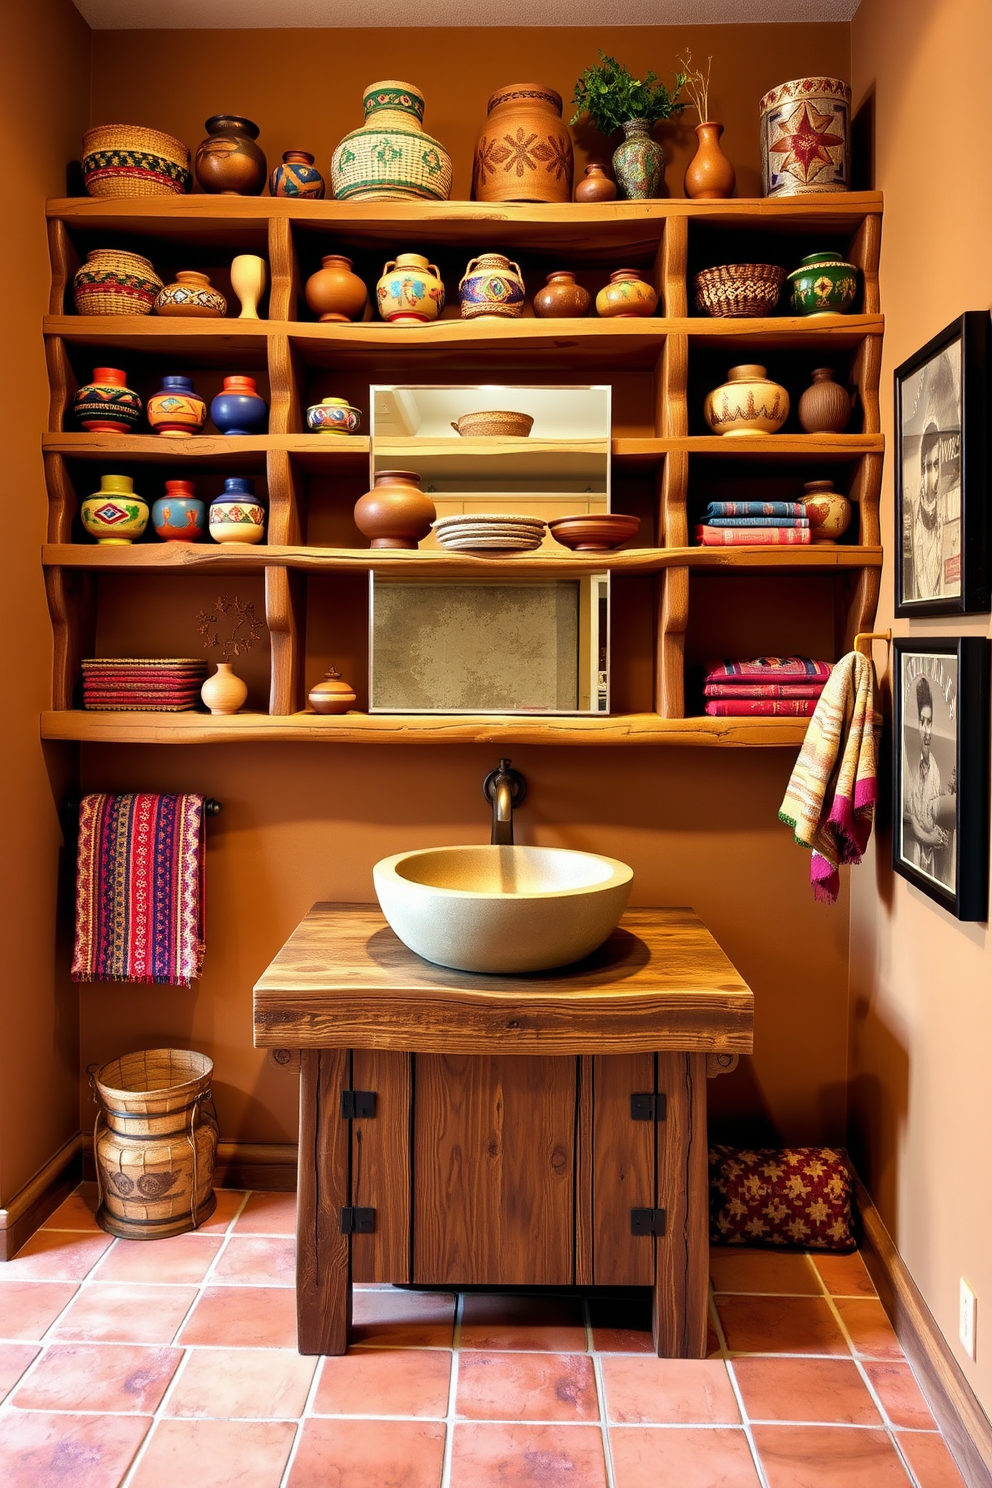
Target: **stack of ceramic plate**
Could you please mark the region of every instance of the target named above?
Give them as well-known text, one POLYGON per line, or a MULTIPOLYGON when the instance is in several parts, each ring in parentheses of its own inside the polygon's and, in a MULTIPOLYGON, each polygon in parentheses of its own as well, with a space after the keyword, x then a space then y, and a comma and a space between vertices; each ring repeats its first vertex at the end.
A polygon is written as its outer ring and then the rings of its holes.
POLYGON ((497 514, 467 513, 437 519, 432 525, 439 543, 452 551, 527 551, 539 547, 546 530, 546 523, 543 519, 519 516, 514 514, 497 514))

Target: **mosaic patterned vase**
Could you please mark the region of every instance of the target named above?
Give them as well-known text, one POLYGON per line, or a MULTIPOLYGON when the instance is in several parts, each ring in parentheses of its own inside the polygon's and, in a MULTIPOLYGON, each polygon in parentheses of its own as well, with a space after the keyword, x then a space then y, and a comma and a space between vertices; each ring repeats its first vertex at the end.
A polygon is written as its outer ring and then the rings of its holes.
POLYGON ((332 193, 337 200, 447 200, 451 191, 452 167, 447 150, 421 128, 425 109, 423 95, 414 87, 401 81, 387 80, 369 86, 363 95, 364 125, 344 137, 333 152, 331 166, 332 193))
POLYGON ((163 286, 150 261, 141 255, 116 249, 94 249, 88 253, 86 262, 76 273, 73 280, 74 305, 79 315, 130 315, 149 314, 163 286))
POLYGON ((163 132, 139 126, 114 124, 95 127, 83 136, 82 171, 88 195, 96 197, 134 198, 138 196, 184 194, 191 190, 190 152, 183 142, 163 132))
POLYGON ((477 140, 474 160, 472 196, 479 201, 557 203, 571 201, 574 154, 569 130, 562 122, 562 96, 546 85, 527 83, 503 86, 488 99, 486 123, 477 140))
POLYGON ((139 421, 143 405, 139 396, 126 386, 126 373, 120 369, 100 367, 94 369, 92 383, 82 385, 72 399, 72 416, 86 432, 132 432, 139 421))
POLYGON ((462 318, 516 318, 521 316, 524 307, 525 287, 519 266, 501 254, 489 253, 470 260, 459 284, 460 307, 462 318))
POLYGON ((317 405, 307 408, 307 426, 310 431, 316 433, 329 433, 348 436, 358 433, 361 425, 361 413, 344 399, 336 397, 326 397, 317 405))
POLYGON ((778 432, 788 416, 790 404, 785 388, 767 378, 765 367, 754 364, 743 364, 730 369, 727 382, 707 394, 704 405, 704 416, 713 433, 730 437, 747 437, 778 432))
POLYGON ((314 165, 314 156, 304 151, 291 150, 283 153, 282 163, 274 168, 269 179, 270 194, 274 197, 283 197, 297 199, 323 199, 325 194, 325 181, 314 165))
POLYGON ((243 117, 231 115, 216 115, 206 121, 207 138, 197 147, 194 166, 197 181, 205 193, 253 196, 260 195, 266 183, 267 175, 266 156, 255 142, 260 131, 258 125, 243 117))
POLYGON ((765 196, 793 195, 850 190, 850 85, 837 78, 812 78, 796 79, 773 88, 762 99, 759 106, 761 138, 763 190, 765 196))
POLYGON ((663 182, 665 159, 663 148, 652 136, 652 125, 648 120, 630 120, 623 125, 624 140, 613 153, 612 163, 620 197, 629 200, 644 200, 658 197, 663 182))
POLYGON ((227 301, 219 291, 213 288, 207 275, 196 271, 178 271, 175 282, 164 287, 155 299, 154 308, 157 314, 168 317, 221 317, 226 315, 227 301))
POLYGON ((147 414, 149 424, 156 434, 182 438, 190 437, 200 432, 206 420, 206 405, 204 399, 195 391, 192 379, 184 376, 167 375, 162 378, 162 385, 158 392, 149 399, 147 414))
POLYGON ((630 318, 652 316, 657 308, 658 296, 652 286, 640 277, 639 272, 629 268, 612 271, 609 284, 599 291, 596 297, 596 309, 599 316, 605 318, 630 318))
POLYGON ((132 478, 119 475, 102 475, 99 490, 85 499, 81 506, 81 518, 84 529, 101 545, 122 545, 129 544, 144 533, 149 517, 149 509, 145 501, 134 491, 132 478))
POLYGON ((227 436, 248 436, 265 433, 267 427, 268 415, 268 406, 257 392, 254 377, 236 375, 224 377, 223 390, 211 402, 210 415, 220 433, 227 436))
POLYGON ((166 495, 153 502, 151 516, 153 528, 160 539, 187 542, 198 542, 206 537, 206 505, 204 501, 196 497, 194 481, 177 479, 165 481, 166 495))
POLYGON ((386 264, 376 287, 377 306, 381 319, 395 323, 423 323, 435 320, 440 316, 445 304, 445 291, 438 269, 424 256, 414 253, 404 253, 386 264))
POLYGON ((211 503, 209 511, 209 532, 214 541, 221 543, 241 543, 256 544, 261 541, 265 530, 265 508, 255 499, 253 483, 250 479, 242 477, 230 477, 225 480, 224 492, 211 503))
POLYGON ((787 281, 791 286, 791 303, 794 314, 807 316, 845 313, 851 310, 857 295, 858 273, 857 267, 828 252, 806 255, 799 268, 787 275, 787 281))

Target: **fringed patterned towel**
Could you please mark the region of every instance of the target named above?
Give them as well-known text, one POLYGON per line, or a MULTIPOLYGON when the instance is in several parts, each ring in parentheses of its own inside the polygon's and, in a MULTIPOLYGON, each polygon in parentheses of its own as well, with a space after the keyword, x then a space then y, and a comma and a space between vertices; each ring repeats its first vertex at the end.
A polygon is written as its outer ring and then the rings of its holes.
POLYGON ((201 795, 135 794, 90 794, 83 798, 80 810, 77 864, 76 935, 71 977, 76 981, 113 981, 188 986, 201 975, 203 950, 204 870, 204 799, 201 795))
POLYGON ((796 842, 812 850, 810 877, 815 898, 828 902, 836 901, 839 890, 839 864, 859 863, 869 839, 877 793, 877 736, 882 722, 874 703, 874 670, 871 660, 855 650, 838 661, 818 701, 779 812, 780 818, 794 829, 796 842))

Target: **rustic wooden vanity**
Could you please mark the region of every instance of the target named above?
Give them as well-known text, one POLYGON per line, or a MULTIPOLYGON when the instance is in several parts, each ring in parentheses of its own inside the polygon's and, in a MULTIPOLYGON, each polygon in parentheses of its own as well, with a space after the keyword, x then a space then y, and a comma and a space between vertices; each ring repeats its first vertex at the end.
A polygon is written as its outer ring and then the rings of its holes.
POLYGON ((575 966, 520 976, 473 975, 429 964, 402 945, 375 906, 316 904, 290 937, 254 988, 255 1044, 301 1051, 301 1108, 297 1288, 299 1350, 305 1354, 341 1354, 349 1341, 353 1281, 444 1286, 652 1286, 656 1352, 668 1358, 705 1356, 708 1237, 706 1079, 751 1050, 753 995, 710 933, 689 908, 630 909, 600 951, 575 966))

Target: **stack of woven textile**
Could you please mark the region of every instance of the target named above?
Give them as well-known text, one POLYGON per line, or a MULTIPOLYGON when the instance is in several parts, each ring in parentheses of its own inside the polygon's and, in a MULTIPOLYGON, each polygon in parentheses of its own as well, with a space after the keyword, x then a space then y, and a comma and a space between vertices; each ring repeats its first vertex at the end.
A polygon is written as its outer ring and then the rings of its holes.
POLYGON ((811 541, 809 520, 803 503, 790 501, 712 501, 706 508, 703 524, 696 526, 695 533, 697 542, 707 546, 763 545, 774 544, 808 545, 811 541))
POLYGON ((706 715, 723 717, 772 716, 811 717, 832 669, 832 663, 795 655, 786 657, 766 656, 742 660, 723 660, 707 664, 703 680, 706 715))
POLYGON ((200 689, 207 673, 207 663, 202 659, 181 659, 97 658, 82 660, 83 684, 83 705, 86 710, 182 712, 194 709, 200 704, 200 689))

